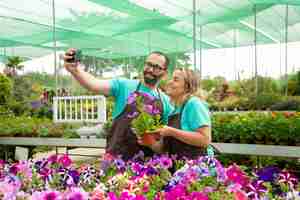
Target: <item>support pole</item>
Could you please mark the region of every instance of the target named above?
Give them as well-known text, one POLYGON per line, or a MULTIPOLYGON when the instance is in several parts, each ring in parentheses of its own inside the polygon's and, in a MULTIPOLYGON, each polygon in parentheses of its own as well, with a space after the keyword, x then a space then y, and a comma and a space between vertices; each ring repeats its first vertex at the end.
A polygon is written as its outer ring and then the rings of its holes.
POLYGON ((195 71, 197 69, 196 64, 197 66, 197 61, 196 57, 197 59, 196 52, 196 0, 193 0, 193 46, 194 62, 194 69, 195 71))
POLYGON ((255 91, 257 97, 259 92, 258 89, 258 74, 257 57, 257 12, 256 3, 254 6, 254 28, 255 26, 254 31, 254 56, 255 64, 254 62, 255 72, 255 91))
POLYGON ((289 95, 288 94, 288 17, 289 11, 288 13, 289 9, 288 4, 286 5, 285 26, 285 81, 286 85, 285 90, 285 96, 289 95))
POLYGON ((202 24, 200 27, 200 54, 199 58, 200 66, 199 72, 200 80, 202 80, 202 75, 203 71, 202 67, 203 69, 202 60, 202 24))
POLYGON ((234 78, 236 82, 237 78, 237 58, 236 54, 237 54, 236 50, 237 46, 236 48, 237 42, 237 31, 236 29, 232 30, 234 31, 233 34, 234 51, 234 78))
POLYGON ((53 39, 54 61, 54 66, 55 82, 55 94, 57 94, 58 88, 58 75, 57 62, 57 58, 56 53, 57 55, 56 42, 56 28, 55 11, 55 0, 52 0, 52 11, 53 27, 53 39))

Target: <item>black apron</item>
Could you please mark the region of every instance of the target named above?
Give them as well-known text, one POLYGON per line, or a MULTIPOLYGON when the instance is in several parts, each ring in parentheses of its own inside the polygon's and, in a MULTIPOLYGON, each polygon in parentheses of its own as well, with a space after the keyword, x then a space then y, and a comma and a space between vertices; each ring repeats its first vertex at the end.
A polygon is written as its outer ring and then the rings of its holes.
MULTIPOLYGON (((140 151, 143 151, 145 156, 153 156, 154 152, 149 148, 138 144, 136 136, 131 129, 131 122, 134 118, 127 117, 134 112, 138 112, 136 104, 129 104, 127 102, 126 106, 121 114, 113 120, 112 126, 110 131, 107 136, 107 141, 106 152, 116 156, 121 155, 123 160, 128 160, 132 158, 136 154, 140 151)), ((149 104, 155 105, 162 115, 163 111, 163 106, 159 90, 157 90, 159 99, 151 99, 144 95, 144 102, 148 102, 146 103, 149 104)), ((143 94, 139 91, 141 83, 139 83, 134 93, 139 95, 143 94)))
MULTIPOLYGON (((191 159, 195 159, 199 157, 200 156, 206 155, 206 148, 203 148, 187 144, 171 136, 166 136, 168 137, 164 137, 163 141, 164 149, 167 152, 171 155, 177 155, 179 159, 186 157, 186 158, 191 159)), ((185 103, 184 103, 179 113, 170 116, 168 122, 168 126, 173 127, 179 129, 181 129, 181 117, 183 109, 184 109, 185 103)))

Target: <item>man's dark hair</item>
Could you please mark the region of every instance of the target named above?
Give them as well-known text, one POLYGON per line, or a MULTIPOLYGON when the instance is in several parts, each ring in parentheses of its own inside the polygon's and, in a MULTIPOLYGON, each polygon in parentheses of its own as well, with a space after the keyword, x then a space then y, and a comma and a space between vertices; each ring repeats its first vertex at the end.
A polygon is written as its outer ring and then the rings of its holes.
POLYGON ((167 69, 170 62, 170 59, 169 58, 165 53, 158 51, 154 51, 152 52, 148 55, 155 54, 156 54, 164 57, 165 61, 165 65, 167 69))

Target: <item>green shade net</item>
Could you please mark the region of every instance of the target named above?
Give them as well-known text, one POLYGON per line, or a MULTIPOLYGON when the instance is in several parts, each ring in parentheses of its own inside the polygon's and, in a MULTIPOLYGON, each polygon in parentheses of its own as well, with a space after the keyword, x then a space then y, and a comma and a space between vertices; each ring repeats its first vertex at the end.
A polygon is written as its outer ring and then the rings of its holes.
MULTIPOLYGON (((193 0, 188 0, 92 0, 55 0, 55 34, 57 50, 65 50, 70 47, 82 48, 84 54, 109 59, 126 58, 146 55, 151 51, 161 51, 171 54, 177 52, 193 52, 193 0)), ((286 5, 289 5, 288 12, 288 42, 300 41, 300 0, 196 0, 196 49, 230 48, 231 47, 253 45, 254 41, 254 16, 256 11, 257 44, 264 44, 285 42, 285 33, 286 5), (202 37, 200 39, 200 29, 202 37)), ((15 55, 32 58, 42 56, 54 52, 53 31, 52 0, 32 0, 28 1, 10 0, 0 0, 0 55, 7 56, 15 55)))

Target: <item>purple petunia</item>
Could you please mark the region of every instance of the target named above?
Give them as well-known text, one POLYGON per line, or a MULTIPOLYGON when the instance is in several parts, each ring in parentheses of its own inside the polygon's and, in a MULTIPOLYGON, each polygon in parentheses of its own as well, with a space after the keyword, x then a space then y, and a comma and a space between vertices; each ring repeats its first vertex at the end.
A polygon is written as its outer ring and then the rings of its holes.
POLYGON ((252 181, 252 182, 248 184, 247 188, 249 191, 247 195, 247 196, 252 198, 253 199, 260 199, 261 196, 263 196, 263 194, 267 192, 267 188, 262 184, 265 183, 261 180, 256 180, 252 181))
POLYGON ((135 104, 136 101, 136 97, 138 96, 138 94, 134 92, 135 93, 131 93, 128 98, 127 101, 127 103, 131 105, 131 104, 135 104))
POLYGON ((146 113, 147 111, 147 113, 152 115, 153 113, 153 108, 154 106, 149 104, 148 105, 144 105, 144 108, 143 108, 146 113))
POLYGON ((267 182, 271 182, 275 181, 275 180, 278 176, 280 172, 280 169, 276 167, 272 166, 268 166, 268 167, 263 168, 257 171, 256 175, 257 175, 259 180, 262 180, 267 182))
POLYGON ((123 171, 126 169, 125 166, 125 162, 121 159, 120 158, 115 160, 114 159, 114 163, 118 170, 123 171))
POLYGON ((126 116, 131 119, 137 117, 139 113, 135 111, 135 112, 130 113, 126 116))
POLYGON ((68 179, 67 184, 70 185, 77 185, 79 181, 80 177, 80 175, 78 171, 76 170, 69 170, 68 173, 68 179))

